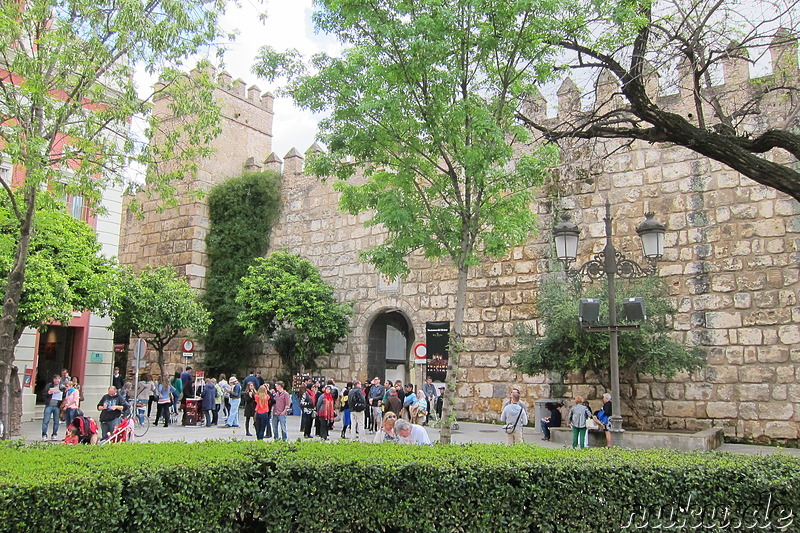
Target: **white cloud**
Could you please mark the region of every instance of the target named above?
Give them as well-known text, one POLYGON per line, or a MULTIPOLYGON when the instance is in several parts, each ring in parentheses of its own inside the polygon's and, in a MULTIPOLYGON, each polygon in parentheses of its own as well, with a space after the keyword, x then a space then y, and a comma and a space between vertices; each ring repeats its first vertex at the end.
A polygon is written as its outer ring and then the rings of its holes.
MULTIPOLYGON (((276 87, 271 86, 264 80, 259 80, 251 71, 254 60, 261 46, 268 45, 278 50, 295 48, 308 57, 323 50, 334 55, 340 49, 336 40, 326 35, 314 35, 311 18, 313 10, 312 0, 268 0, 262 4, 257 4, 252 0, 244 0, 240 7, 230 6, 222 22, 223 28, 228 31, 236 30, 238 34, 235 42, 230 45, 225 61, 225 68, 234 78, 242 78, 249 85, 255 84, 264 92, 274 92, 276 87), (266 11, 266 20, 261 21, 259 15, 266 11)), ((275 113, 273 129, 273 151, 281 158, 294 146, 302 153, 315 141, 318 118, 309 112, 295 108, 290 98, 276 98, 274 108, 275 113)))
MULTIPOLYGON (((238 7, 232 1, 220 24, 225 31, 238 33, 235 41, 227 45, 224 68, 235 79, 240 78, 246 82, 247 86, 256 85, 264 92, 275 92, 276 87, 259 78, 251 70, 256 56, 261 46, 268 45, 278 50, 295 48, 308 57, 321 51, 336 55, 340 48, 335 38, 314 33, 312 20, 313 0, 242 0, 238 7), (267 13, 266 20, 261 19, 261 13, 267 13)), ((295 107, 291 98, 276 98, 274 105, 273 140, 273 150, 281 159, 293 146, 303 153, 316 139, 318 116, 295 107)), ((149 95, 156 78, 140 70, 135 77, 142 95, 149 95)))

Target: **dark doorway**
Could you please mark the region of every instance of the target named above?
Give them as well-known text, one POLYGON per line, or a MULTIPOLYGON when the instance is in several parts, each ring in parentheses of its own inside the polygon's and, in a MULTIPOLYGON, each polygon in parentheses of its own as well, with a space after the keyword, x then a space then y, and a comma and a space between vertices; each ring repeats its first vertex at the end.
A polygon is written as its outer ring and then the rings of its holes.
POLYGON ((55 374, 60 374, 62 369, 66 368, 72 376, 74 371, 72 367, 75 336, 76 328, 61 326, 49 326, 41 332, 39 338, 36 383, 37 403, 42 401, 39 393, 55 374))
POLYGON ((368 340, 368 369, 367 381, 378 375, 382 380, 387 379, 406 381, 408 372, 408 356, 414 341, 414 333, 405 316, 400 311, 390 311, 378 315, 370 328, 368 340))

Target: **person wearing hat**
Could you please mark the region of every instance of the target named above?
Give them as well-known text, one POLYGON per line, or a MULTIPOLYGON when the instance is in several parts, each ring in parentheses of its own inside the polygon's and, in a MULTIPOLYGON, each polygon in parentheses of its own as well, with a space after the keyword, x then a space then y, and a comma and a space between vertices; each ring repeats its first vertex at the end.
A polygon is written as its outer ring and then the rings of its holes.
POLYGON ((226 422, 225 427, 239 427, 239 407, 241 400, 242 389, 236 376, 231 376, 228 381, 231 387, 230 394, 230 410, 226 422))

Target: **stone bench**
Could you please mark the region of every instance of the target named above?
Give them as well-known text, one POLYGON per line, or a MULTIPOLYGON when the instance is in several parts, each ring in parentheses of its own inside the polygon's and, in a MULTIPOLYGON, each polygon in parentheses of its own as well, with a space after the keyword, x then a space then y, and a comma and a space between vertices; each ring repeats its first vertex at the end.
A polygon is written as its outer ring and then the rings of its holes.
MULTIPOLYGON (((710 428, 694 433, 643 431, 625 431, 623 438, 623 447, 631 449, 642 449, 665 448, 683 451, 693 451, 698 450, 709 451, 719 448, 723 442, 723 428, 710 428)), ((550 428, 551 436, 551 442, 571 446, 572 442, 572 430, 568 427, 561 427, 557 428, 550 428)), ((589 434, 589 447, 606 447, 605 431, 591 430, 589 434)))

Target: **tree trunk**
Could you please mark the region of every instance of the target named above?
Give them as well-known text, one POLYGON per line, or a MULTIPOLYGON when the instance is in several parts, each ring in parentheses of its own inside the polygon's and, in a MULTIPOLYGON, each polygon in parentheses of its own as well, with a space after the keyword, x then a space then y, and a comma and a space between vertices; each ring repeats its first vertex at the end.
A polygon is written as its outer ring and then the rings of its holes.
POLYGON ((164 345, 160 344, 154 347, 157 352, 157 362, 159 366, 159 374, 162 380, 161 383, 163 384, 168 381, 168 376, 165 371, 164 358, 164 345))
MULTIPOLYGON (((16 248, 14 262, 7 278, 0 321, 0 420, 5 428, 12 428, 10 407, 11 391, 11 373, 15 355, 15 350, 19 336, 17 330, 17 321, 21 296, 23 289, 26 265, 31 240, 36 198, 36 188, 28 188, 25 193, 25 200, 23 205, 28 209, 23 213, 24 217, 20 222, 20 237, 16 248)), ((2 438, 7 438, 8 431, 6 431, 2 438)))
POLYGON ((468 266, 462 263, 458 268, 458 280, 454 321, 448 345, 448 366, 446 376, 446 388, 443 400, 442 415, 443 424, 440 433, 440 444, 451 444, 451 428, 453 412, 459 369, 458 364, 458 359, 463 346, 463 327, 466 304, 468 266))

